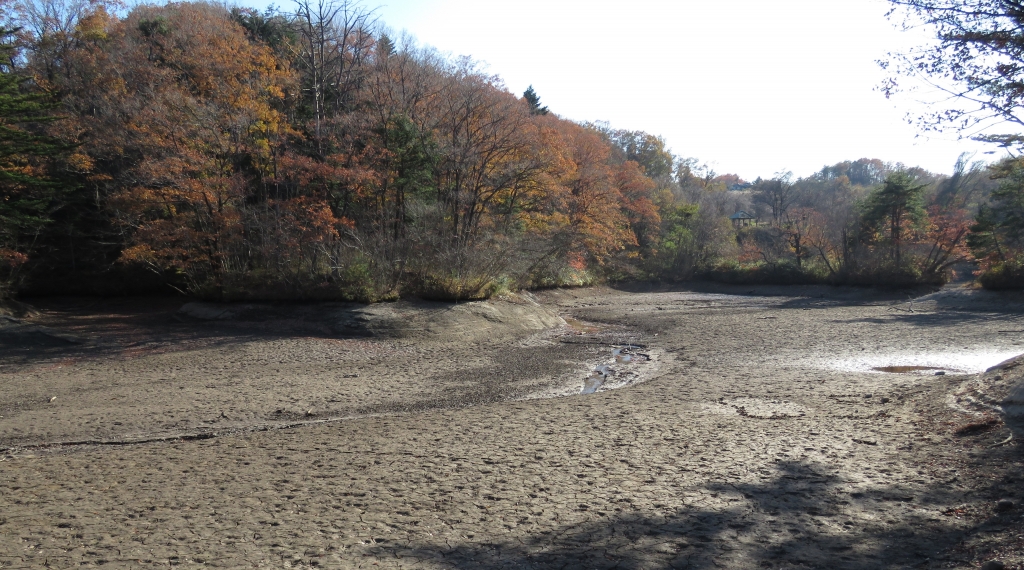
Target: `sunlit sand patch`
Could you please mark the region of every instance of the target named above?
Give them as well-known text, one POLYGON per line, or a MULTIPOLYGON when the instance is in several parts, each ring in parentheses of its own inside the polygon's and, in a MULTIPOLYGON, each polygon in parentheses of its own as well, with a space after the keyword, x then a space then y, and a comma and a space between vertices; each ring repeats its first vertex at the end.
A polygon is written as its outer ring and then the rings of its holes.
POLYGON ((1019 354, 1020 350, 974 350, 966 349, 944 352, 910 353, 896 352, 868 355, 823 362, 825 368, 848 372, 897 373, 930 375, 942 371, 953 373, 970 374, 982 372, 991 367, 1019 354))

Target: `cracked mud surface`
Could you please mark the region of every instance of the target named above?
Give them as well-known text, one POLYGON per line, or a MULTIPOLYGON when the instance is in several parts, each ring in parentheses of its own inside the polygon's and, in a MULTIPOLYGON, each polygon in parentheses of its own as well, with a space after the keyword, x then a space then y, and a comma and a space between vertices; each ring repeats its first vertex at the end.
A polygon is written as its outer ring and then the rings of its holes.
POLYGON ((1024 469, 1017 439, 1000 446, 1010 433, 994 406, 999 396, 974 396, 1024 375, 1024 366, 978 376, 963 374, 1004 355, 1024 353, 1024 302, 1017 296, 943 291, 908 304, 905 296, 819 288, 710 288, 706 291, 608 290, 549 291, 535 296, 543 309, 568 321, 562 326, 534 312, 496 305, 498 313, 450 313, 442 307, 388 306, 409 333, 357 337, 333 326, 321 308, 285 307, 265 319, 204 320, 175 313, 180 302, 44 302, 21 336, 0 334, 0 516, 0 568, 204 566, 239 568, 972 568, 995 558, 1016 569, 1024 565, 1024 469), (658 358, 642 380, 587 396, 576 395, 592 367, 610 361, 612 345, 639 343, 658 358), (470 322, 451 337, 408 323, 433 310, 429 322, 470 322), (888 374, 870 370, 882 366, 937 366, 947 373, 888 374), (119 446, 86 444, 182 435, 210 437, 119 446))

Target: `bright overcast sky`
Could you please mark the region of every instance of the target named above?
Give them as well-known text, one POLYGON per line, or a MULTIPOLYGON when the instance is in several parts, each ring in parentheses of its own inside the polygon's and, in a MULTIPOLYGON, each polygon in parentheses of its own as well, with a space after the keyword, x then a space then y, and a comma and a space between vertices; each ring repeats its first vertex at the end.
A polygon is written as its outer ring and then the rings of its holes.
POLYGON ((865 157, 918 165, 935 172, 949 172, 959 152, 981 150, 975 159, 993 160, 1001 154, 982 154, 993 147, 957 139, 956 133, 922 136, 903 117, 922 108, 919 95, 886 98, 876 89, 884 74, 875 62, 889 52, 920 43, 921 37, 896 30, 884 16, 888 6, 884 0, 590 0, 381 0, 380 19, 396 32, 407 31, 421 42, 453 55, 468 55, 487 64, 487 70, 502 77, 510 91, 520 95, 531 83, 545 105, 560 116, 577 121, 608 121, 611 126, 662 135, 675 155, 696 157, 713 165, 719 173, 734 172, 749 180, 787 170, 804 177, 828 164, 865 157))

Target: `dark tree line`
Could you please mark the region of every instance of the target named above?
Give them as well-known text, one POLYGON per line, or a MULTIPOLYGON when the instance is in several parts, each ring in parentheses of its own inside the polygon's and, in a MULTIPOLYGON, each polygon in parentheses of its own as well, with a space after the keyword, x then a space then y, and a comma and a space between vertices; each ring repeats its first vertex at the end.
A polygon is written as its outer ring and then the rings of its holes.
POLYGON ((603 280, 711 278, 752 281, 887 284, 943 282, 961 262, 975 260, 1001 284, 1013 283, 1021 260, 1020 165, 1012 160, 989 170, 964 158, 949 177, 871 159, 841 162, 802 180, 785 173, 750 183, 669 151, 663 138, 648 133, 567 121, 548 109, 532 86, 519 98, 468 59, 453 59, 384 33, 372 10, 344 0, 301 1, 292 12, 233 9, 207 3, 141 5, 124 12, 102 1, 25 0, 7 3, 0 86, 0 292, 122 292, 171 288, 209 298, 335 298, 381 300, 409 294, 452 299, 479 298, 512 288, 581 285, 603 280), (730 221, 739 210, 753 213, 755 223, 730 221))

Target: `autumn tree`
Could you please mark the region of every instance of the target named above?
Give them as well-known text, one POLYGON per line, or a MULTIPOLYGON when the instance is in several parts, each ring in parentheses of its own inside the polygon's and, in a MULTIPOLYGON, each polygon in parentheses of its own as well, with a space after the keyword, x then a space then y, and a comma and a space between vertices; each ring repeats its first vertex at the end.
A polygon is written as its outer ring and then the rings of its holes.
POLYGON ((942 282, 945 278, 944 274, 951 266, 970 258, 969 249, 966 242, 972 222, 969 212, 964 208, 951 208, 937 203, 927 208, 928 215, 924 235, 924 243, 928 248, 921 262, 920 267, 922 275, 942 282))
POLYGON ((659 237, 660 215, 654 201, 654 193, 657 188, 655 181, 648 177, 637 162, 631 160, 613 167, 614 184, 621 198, 619 206, 625 215, 631 232, 639 248, 638 254, 650 255, 657 248, 659 237))
POLYGON ((220 291, 226 275, 255 261, 236 258, 236 253, 260 248, 233 249, 238 240, 262 240, 261 232, 242 232, 241 221, 252 204, 251 191, 274 177, 275 147, 282 139, 283 117, 272 102, 284 98, 291 74, 266 46, 253 43, 225 9, 205 4, 176 4, 164 8, 138 7, 121 20, 107 16, 89 25, 94 29, 67 58, 66 73, 54 86, 61 92, 65 110, 80 139, 87 141, 77 162, 80 171, 132 242, 122 255, 123 261, 150 265, 155 271, 176 271, 191 289, 210 287, 220 291))
POLYGON ((381 298, 397 295, 407 274, 417 271, 420 243, 432 241, 433 236, 425 226, 435 226, 438 211, 437 168, 441 156, 433 125, 439 116, 433 110, 442 88, 444 61, 434 51, 417 49, 401 36, 397 42, 382 34, 374 46, 358 97, 358 109, 339 115, 337 120, 348 132, 348 158, 345 170, 364 172, 347 213, 356 225, 345 233, 344 240, 357 255, 357 262, 365 267, 369 287, 381 298))
POLYGON ((671 175, 673 170, 674 156, 667 150, 665 139, 642 131, 633 131, 609 128, 604 131, 612 144, 621 150, 626 160, 634 161, 642 167, 645 175, 653 179, 657 179, 671 175))
POLYGON ((861 158, 853 161, 844 161, 824 167, 810 178, 821 181, 827 181, 836 179, 840 177, 846 177, 851 185, 860 186, 874 186, 883 182, 887 174, 893 170, 892 166, 878 159, 861 158))
MULTIPOLYGON (((553 118, 545 124, 546 148, 551 154, 547 168, 548 179, 546 185, 550 200, 548 208, 552 215, 550 226, 553 233, 552 247, 549 254, 565 259, 573 269, 580 271, 604 265, 618 252, 637 242, 629 227, 629 222, 621 207, 623 199, 619 184, 633 178, 629 172, 624 172, 622 178, 616 179, 616 170, 609 162, 612 150, 601 134, 593 129, 553 118)), ((637 167, 633 163, 633 175, 637 167)))
POLYGON ((498 87, 497 79, 478 72, 473 61, 462 60, 445 67, 431 125, 439 154, 436 170, 437 203, 443 210, 443 220, 430 265, 447 272, 446 281, 475 294, 499 272, 507 258, 493 250, 504 237, 493 224, 501 219, 499 213, 514 208, 523 188, 529 186, 543 165, 532 152, 534 131, 530 126, 530 112, 515 97, 498 87))
POLYGON ((522 213, 538 191, 536 179, 544 163, 537 148, 537 129, 532 122, 542 115, 531 115, 527 106, 503 88, 498 79, 480 72, 471 59, 449 60, 430 50, 415 49, 407 40, 395 45, 389 41, 384 53, 375 51, 364 74, 359 108, 336 116, 335 121, 345 127, 350 170, 363 167, 371 176, 353 195, 352 215, 358 224, 350 236, 357 248, 370 254, 368 264, 376 274, 400 272, 406 279, 406 289, 441 298, 469 298, 486 294, 492 282, 521 262, 522 213))
POLYGON ((859 244, 855 238, 859 230, 858 187, 853 186, 844 174, 838 177, 826 179, 816 176, 797 182, 800 197, 799 206, 809 213, 805 242, 816 259, 827 271, 830 281, 839 282, 847 277, 855 261, 854 253, 859 244))
POLYGON ((985 167, 981 162, 970 163, 971 153, 963 153, 958 157, 950 176, 937 180, 930 185, 931 190, 926 197, 927 203, 926 209, 927 215, 922 234, 922 254, 920 268, 923 277, 943 282, 947 273, 955 264, 972 259, 967 242, 972 222, 971 208, 976 207, 980 200, 985 200, 989 191, 986 187, 991 181, 984 175, 985 167))
POLYGON ((737 245, 736 234, 729 221, 728 216, 749 206, 746 198, 735 193, 715 191, 708 187, 717 175, 711 166, 694 158, 677 158, 675 162, 675 185, 655 196, 662 222, 659 249, 652 259, 654 265, 660 269, 662 275, 676 279, 692 277, 713 269, 715 265, 727 259, 734 258, 737 245))
POLYGON ((372 28, 376 20, 373 11, 363 8, 358 2, 351 0, 297 0, 294 22, 299 36, 294 55, 303 78, 303 91, 310 107, 312 136, 321 159, 329 153, 328 130, 331 115, 346 108, 352 101, 363 80, 364 64, 371 55, 375 41, 372 28))
POLYGON ((752 188, 756 203, 762 204, 770 209, 773 225, 779 226, 786 217, 787 212, 797 198, 791 172, 777 173, 771 180, 763 180, 752 188))
MULTIPOLYGON (((2 0, 25 6, 17 14, 35 27, 19 36, 25 48, 17 59, 20 74, 31 79, 18 87, 46 91, 61 103, 52 111, 64 120, 17 123, 16 132, 76 144, 64 155, 23 152, 4 163, 42 180, 59 172, 80 187, 63 200, 42 233, 48 267, 75 266, 80 253, 90 252, 88 265, 108 273, 115 258, 121 267, 147 267, 174 285, 195 294, 225 298, 250 297, 383 299, 410 294, 452 299, 485 297, 503 286, 585 284, 598 279, 649 276, 687 278, 731 267, 740 271, 772 264, 791 277, 845 279, 883 256, 920 260, 922 272, 937 272, 963 255, 964 211, 986 201, 988 189, 967 165, 945 181, 908 168, 907 177, 930 185, 928 219, 914 224, 916 208, 906 206, 894 224, 881 188, 858 210, 856 201, 896 166, 871 158, 839 163, 801 181, 785 175, 757 182, 753 191, 727 192, 746 183, 697 160, 672 155, 663 138, 642 131, 616 130, 606 123, 578 124, 548 113, 532 86, 519 98, 468 58, 453 58, 377 31, 373 12, 352 1, 306 0, 291 14, 191 3, 136 7, 122 15, 109 0, 2 0), (739 233, 727 219, 738 210, 752 211, 752 198, 771 214, 772 223, 739 233)), ((23 188, 41 197, 46 184, 23 188)), ((0 228, 8 243, 15 222, 0 228)))
POLYGON ((798 269, 803 269, 803 261, 809 257, 811 249, 811 241, 808 235, 811 230, 811 226, 816 222, 813 210, 798 208, 787 214, 781 226, 782 234, 794 255, 795 261, 798 269))

